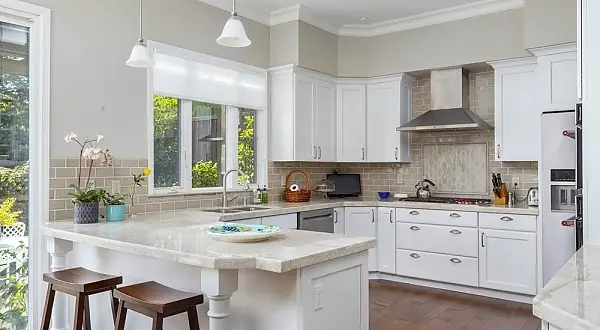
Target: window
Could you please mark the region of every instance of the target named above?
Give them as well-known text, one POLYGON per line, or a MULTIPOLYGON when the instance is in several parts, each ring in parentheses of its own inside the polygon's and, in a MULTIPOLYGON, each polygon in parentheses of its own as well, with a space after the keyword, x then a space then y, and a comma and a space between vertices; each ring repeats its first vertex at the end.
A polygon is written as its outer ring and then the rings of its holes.
POLYGON ((158 194, 178 192, 209 192, 220 191, 223 187, 243 189, 242 183, 246 180, 252 185, 265 185, 267 173, 265 136, 266 130, 265 110, 266 96, 266 70, 252 68, 236 63, 189 52, 156 43, 151 43, 155 48, 156 67, 151 70, 152 87, 151 91, 152 103, 152 145, 150 149, 153 175, 149 183, 150 194, 158 194), (239 168, 245 175, 231 172, 224 183, 226 171, 239 168), (212 66, 208 70, 208 61, 212 66))

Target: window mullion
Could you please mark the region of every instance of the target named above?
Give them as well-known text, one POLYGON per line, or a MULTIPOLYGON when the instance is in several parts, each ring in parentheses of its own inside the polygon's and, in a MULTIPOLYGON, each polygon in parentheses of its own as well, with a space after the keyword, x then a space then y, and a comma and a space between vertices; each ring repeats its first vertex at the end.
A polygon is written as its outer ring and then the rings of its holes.
MULTIPOLYGON (((239 169, 238 158, 238 136, 239 114, 239 110, 237 107, 227 106, 226 111, 226 170, 235 169, 239 169)), ((234 172, 229 175, 228 182, 226 182, 228 188, 234 188, 238 187, 238 173, 234 172)))
POLYGON ((180 185, 183 191, 191 191, 192 187, 192 145, 192 101, 186 100, 181 100, 180 117, 180 139, 181 143, 180 162, 180 185))

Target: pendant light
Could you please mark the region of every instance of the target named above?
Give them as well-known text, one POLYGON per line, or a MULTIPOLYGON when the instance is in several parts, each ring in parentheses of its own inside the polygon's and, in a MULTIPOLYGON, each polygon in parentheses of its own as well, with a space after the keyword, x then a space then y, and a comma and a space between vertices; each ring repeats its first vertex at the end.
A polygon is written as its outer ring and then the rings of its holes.
POLYGON ((231 16, 226 23, 222 32, 221 36, 216 40, 218 44, 227 47, 246 47, 251 44, 251 40, 247 37, 246 32, 242 23, 238 18, 238 15, 235 9, 235 0, 233 0, 233 11, 231 12, 231 16))
POLYGON ((139 1, 140 27, 139 38, 137 44, 134 46, 130 56, 126 63, 129 66, 139 68, 149 68, 154 66, 154 62, 151 57, 148 48, 145 46, 143 37, 142 36, 143 27, 142 6, 142 0, 139 1))

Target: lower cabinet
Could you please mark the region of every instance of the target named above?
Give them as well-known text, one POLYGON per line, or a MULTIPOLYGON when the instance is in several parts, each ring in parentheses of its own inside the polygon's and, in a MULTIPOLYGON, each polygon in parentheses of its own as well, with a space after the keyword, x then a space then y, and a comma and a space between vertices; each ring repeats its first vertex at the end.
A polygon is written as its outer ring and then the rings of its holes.
POLYGON ((536 260, 536 234, 532 233, 511 231, 480 229, 479 262, 479 283, 480 287, 512 292, 534 295, 537 291, 536 260))
POLYGON ((274 225, 278 226, 282 229, 297 229, 297 225, 298 217, 297 213, 293 213, 291 214, 287 214, 275 216, 265 217, 262 218, 262 225, 274 225))
POLYGON ((344 212, 344 208, 335 208, 334 211, 334 233, 337 234, 344 234, 345 232, 344 212))
POLYGON ((261 225, 262 223, 262 218, 254 218, 250 219, 247 219, 235 221, 232 221, 237 224, 246 224, 257 225, 261 225))
MULTIPOLYGON (((366 237, 377 237, 377 208, 373 207, 346 207, 344 214, 344 219, 345 235, 359 237, 359 236, 366 237)), ((377 248, 369 250, 369 271, 377 271, 377 248)))
POLYGON ((398 249, 396 252, 396 274, 411 277, 470 286, 478 286, 478 265, 477 258, 466 257, 416 251, 398 249))
POLYGON ((396 274, 396 249, 395 212, 395 208, 387 208, 379 207, 377 214, 377 270, 383 273, 396 274))

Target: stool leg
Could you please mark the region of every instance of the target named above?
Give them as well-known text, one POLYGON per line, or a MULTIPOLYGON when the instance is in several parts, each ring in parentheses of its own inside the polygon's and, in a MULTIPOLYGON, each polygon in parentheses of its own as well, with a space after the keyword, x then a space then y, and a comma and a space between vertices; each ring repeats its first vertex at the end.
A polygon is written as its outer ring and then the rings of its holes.
POLYGON ((196 306, 191 306, 187 313, 188 315, 189 326, 190 330, 200 330, 199 326, 199 322, 198 317, 196 306))
POLYGON ((152 330, 163 330, 163 315, 159 313, 156 313, 153 318, 153 325, 152 330))
POLYGON ((54 289, 53 288, 52 284, 49 284, 43 312, 41 327, 41 330, 49 330, 51 317, 53 308, 55 293, 56 293, 54 289))
POLYGON ((91 330, 91 322, 90 311, 89 296, 86 295, 84 301, 84 327, 82 327, 86 330, 91 330))
POLYGON ((116 317, 115 328, 117 330, 124 330, 126 317, 127 312, 127 308, 124 307, 124 301, 120 301, 118 306, 117 319, 116 317))
POLYGON ((111 296, 110 298, 111 300, 111 307, 113 315, 113 323, 117 322, 116 321, 119 303, 119 301, 118 299, 114 297, 114 290, 117 288, 112 288, 110 292, 111 296))
POLYGON ((85 295, 82 293, 78 293, 76 297, 76 302, 75 306, 76 306, 74 318, 74 321, 73 330, 83 330, 84 317, 85 311, 85 295))

